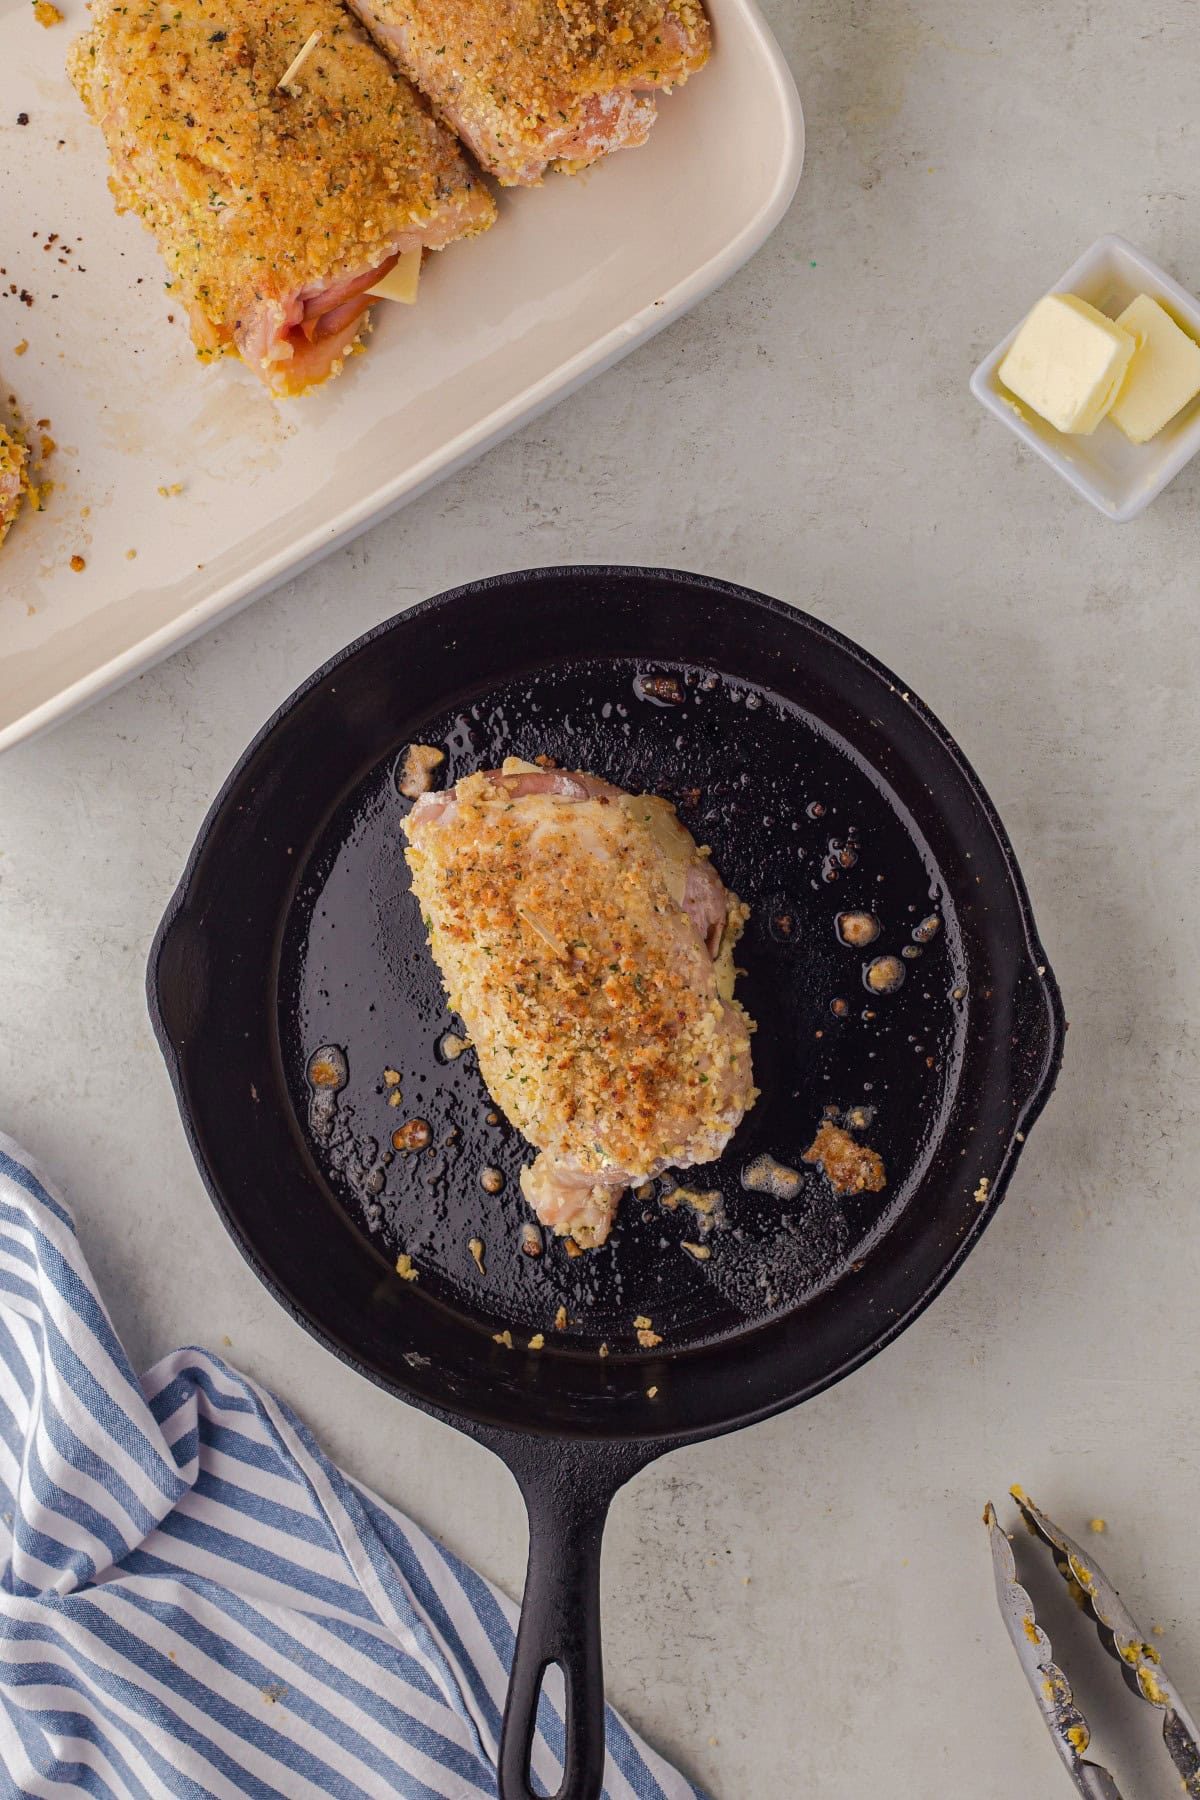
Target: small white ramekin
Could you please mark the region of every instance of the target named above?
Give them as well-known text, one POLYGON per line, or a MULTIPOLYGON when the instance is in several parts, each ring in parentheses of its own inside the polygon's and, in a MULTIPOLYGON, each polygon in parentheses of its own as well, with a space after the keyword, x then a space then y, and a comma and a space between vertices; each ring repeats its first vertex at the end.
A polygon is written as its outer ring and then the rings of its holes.
MULTIPOLYGON (((970 379, 971 391, 978 400, 1107 517, 1121 524, 1137 517, 1200 449, 1200 395, 1193 399, 1147 444, 1134 446, 1111 420, 1105 418, 1090 437, 1062 434, 1020 402, 998 379, 998 368, 1017 334, 1019 324, 981 363, 970 379)), ((1200 341, 1200 302, 1154 262, 1119 235, 1109 234, 1096 241, 1046 292, 1071 292, 1113 318, 1141 292, 1154 297, 1196 341, 1200 341)))

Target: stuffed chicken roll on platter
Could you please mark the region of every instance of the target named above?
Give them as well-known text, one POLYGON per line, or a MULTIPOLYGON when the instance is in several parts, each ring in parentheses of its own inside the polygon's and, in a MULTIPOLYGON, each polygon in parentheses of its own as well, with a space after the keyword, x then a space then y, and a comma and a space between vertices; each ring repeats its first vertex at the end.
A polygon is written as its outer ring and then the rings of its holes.
POLYGON ((494 202, 449 133, 336 0, 157 0, 130 5, 94 0, 91 27, 71 48, 71 77, 106 140, 111 162, 110 184, 119 211, 134 210, 156 237, 201 356, 236 354, 278 395, 295 395, 339 372, 364 327, 372 291, 404 261, 414 277, 422 254, 487 228, 495 216, 494 202))
POLYGON ((717 1159, 754 1099, 748 1018, 734 997, 733 949, 748 915, 667 803, 655 795, 632 795, 589 774, 548 769, 510 757, 500 768, 464 777, 453 789, 421 795, 405 822, 412 884, 452 1008, 463 1020, 493 1100, 540 1153, 521 1175, 524 1195, 543 1224, 586 1250, 605 1242, 623 1192, 662 1171, 717 1159))
POLYGON ((711 44, 710 28, 700 0, 349 0, 356 13, 500 185, 538 185, 549 166, 570 174, 614 151, 644 144, 656 117, 656 94, 682 84, 707 61, 711 44))

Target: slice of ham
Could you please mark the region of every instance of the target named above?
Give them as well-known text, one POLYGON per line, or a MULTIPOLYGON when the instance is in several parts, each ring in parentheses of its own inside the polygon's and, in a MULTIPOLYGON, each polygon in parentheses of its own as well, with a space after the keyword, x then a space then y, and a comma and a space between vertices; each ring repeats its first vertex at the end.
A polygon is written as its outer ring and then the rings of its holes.
POLYGON ((396 265, 399 253, 394 252, 370 268, 323 285, 300 290, 288 300, 264 298, 248 305, 234 327, 233 342, 244 360, 262 373, 273 391, 291 396, 324 380, 357 339, 363 317, 372 303, 369 290, 396 265))
MULTIPOLYGON (((503 790, 510 799, 517 800, 531 795, 544 794, 570 802, 578 802, 594 797, 618 797, 622 791, 596 777, 557 770, 522 769, 483 771, 484 779, 503 790)), ((415 803, 411 817, 412 823, 434 823, 441 819, 457 802, 456 789, 451 789, 422 794, 415 803)))
POLYGON ((689 863, 681 906, 692 920, 709 953, 716 960, 727 921, 728 897, 724 883, 708 859, 689 863))
POLYGON ((618 797, 621 791, 598 777, 557 770, 511 772, 488 772, 488 779, 514 800, 537 794, 543 794, 570 801, 579 801, 596 797, 618 797))
POLYGON ((367 297, 368 291, 394 268, 399 259, 399 253, 394 253, 376 266, 357 275, 328 284, 314 293, 302 289, 299 297, 304 307, 303 320, 305 326, 335 312, 340 314, 352 300, 359 300, 364 306, 369 303, 367 297))

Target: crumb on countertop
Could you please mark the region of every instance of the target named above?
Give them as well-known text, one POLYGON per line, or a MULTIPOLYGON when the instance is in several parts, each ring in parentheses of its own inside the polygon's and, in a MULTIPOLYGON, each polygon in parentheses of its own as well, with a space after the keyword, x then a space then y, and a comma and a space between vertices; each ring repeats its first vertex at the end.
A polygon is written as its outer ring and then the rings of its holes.
POLYGON ((49 0, 33 0, 33 10, 34 16, 38 23, 44 27, 49 28, 62 21, 64 14, 49 0))
POLYGON ((157 493, 162 497, 175 497, 183 492, 183 484, 178 481, 169 485, 161 485, 157 487, 157 493))
POLYGON ((70 557, 70 568, 76 572, 82 572, 86 567, 86 559, 77 553, 70 557))
POLYGON ((410 1255, 406 1253, 401 1253, 397 1256, 396 1265, 396 1272, 404 1281, 414 1281, 418 1279, 418 1271, 414 1266, 410 1255))

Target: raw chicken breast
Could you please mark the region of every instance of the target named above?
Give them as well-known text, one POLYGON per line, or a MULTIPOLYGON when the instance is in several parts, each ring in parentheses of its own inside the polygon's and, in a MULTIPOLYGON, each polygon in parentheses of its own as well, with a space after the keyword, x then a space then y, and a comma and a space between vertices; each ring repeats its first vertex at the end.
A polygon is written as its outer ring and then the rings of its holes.
POLYGON ((436 249, 492 224, 496 205, 448 132, 431 117, 420 98, 334 0, 153 0, 132 8, 117 0, 92 0, 90 29, 71 47, 69 69, 80 95, 105 134, 111 160, 110 186, 120 210, 134 210, 154 233, 191 323, 193 341, 203 357, 235 352, 278 395, 298 394, 338 372, 364 326, 372 288, 407 250, 436 249), (278 83, 314 32, 317 45, 285 90, 278 83))
POLYGON ((615 150, 644 143, 656 116, 655 90, 668 91, 704 65, 710 50, 710 30, 700 0, 349 0, 354 10, 489 172, 503 185, 538 185, 549 165, 571 174, 615 150))
POLYGON ((422 795, 406 821, 411 878, 452 1008, 462 1017, 490 1094, 540 1153, 522 1175, 523 1192, 542 1223, 588 1248, 606 1240, 622 1191, 664 1170, 717 1158, 753 1100, 749 1021, 734 998, 732 950, 748 915, 663 799, 631 795, 590 775, 541 768, 509 758, 500 770, 471 775, 446 792, 422 795))

